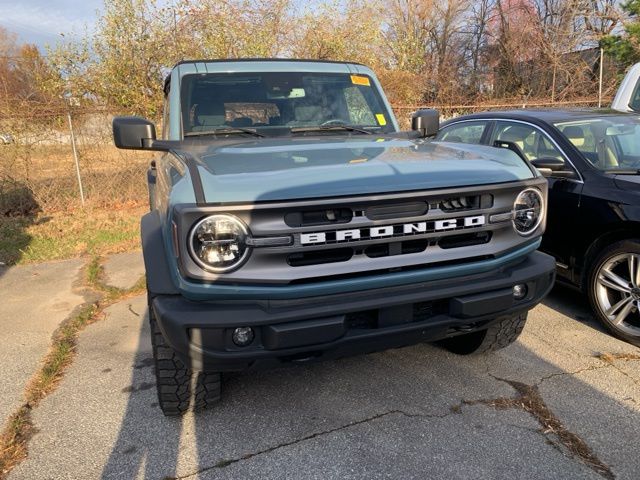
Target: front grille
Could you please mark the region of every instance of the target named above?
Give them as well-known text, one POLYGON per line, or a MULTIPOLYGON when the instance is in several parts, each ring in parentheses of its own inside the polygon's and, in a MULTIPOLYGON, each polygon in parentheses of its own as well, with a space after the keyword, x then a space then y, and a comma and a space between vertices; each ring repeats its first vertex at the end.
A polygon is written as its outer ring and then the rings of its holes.
POLYGON ((491 216, 511 211, 515 199, 523 187, 518 183, 493 186, 421 192, 406 192, 365 196, 257 203, 250 205, 229 205, 209 206, 205 209, 194 207, 183 207, 175 216, 179 221, 179 244, 188 244, 188 234, 194 223, 205 215, 216 213, 232 214, 244 222, 255 240, 273 239, 255 243, 245 264, 240 268, 223 276, 203 272, 187 255, 179 254, 189 278, 234 284, 302 284, 368 276, 474 262, 487 258, 493 258, 522 244, 524 240, 515 233, 510 221, 491 223, 491 216))

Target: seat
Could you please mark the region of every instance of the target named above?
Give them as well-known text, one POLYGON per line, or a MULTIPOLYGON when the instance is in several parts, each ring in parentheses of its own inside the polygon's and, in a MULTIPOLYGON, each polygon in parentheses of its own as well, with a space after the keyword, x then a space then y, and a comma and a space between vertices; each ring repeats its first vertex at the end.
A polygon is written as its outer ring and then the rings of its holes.
POLYGON ((494 143, 494 146, 502 147, 501 142, 507 142, 507 148, 513 151, 524 159, 529 159, 525 152, 525 139, 532 134, 529 128, 517 126, 510 126, 501 132, 494 143))

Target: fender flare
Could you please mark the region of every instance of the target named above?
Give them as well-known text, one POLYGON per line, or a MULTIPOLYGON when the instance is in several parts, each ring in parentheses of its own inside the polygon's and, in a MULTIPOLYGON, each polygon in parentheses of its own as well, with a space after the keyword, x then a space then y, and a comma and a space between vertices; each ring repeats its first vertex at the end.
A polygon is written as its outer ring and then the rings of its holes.
POLYGON ((146 271, 147 292, 150 298, 160 295, 179 293, 174 284, 171 275, 164 244, 161 219, 157 210, 154 210, 144 215, 141 220, 141 236, 144 262, 146 271))

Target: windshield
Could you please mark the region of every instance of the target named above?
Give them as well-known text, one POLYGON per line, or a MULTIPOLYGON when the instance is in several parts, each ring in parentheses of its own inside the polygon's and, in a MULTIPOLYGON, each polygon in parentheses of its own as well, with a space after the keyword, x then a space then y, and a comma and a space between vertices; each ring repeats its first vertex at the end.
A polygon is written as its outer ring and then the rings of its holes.
POLYGON ((627 116, 608 116, 557 123, 555 125, 592 165, 603 171, 611 171, 640 170, 640 117, 629 115, 627 116))
MULTIPOLYGON (((271 131, 304 127, 323 127, 356 126, 374 132, 393 132, 391 119, 379 92, 370 77, 363 75, 303 72, 269 72, 265 73, 233 73, 193 74, 184 76, 181 83, 182 121, 185 136, 225 129, 252 129, 264 135, 269 135, 271 131)), ((333 128, 326 130, 332 133, 355 134, 358 130, 333 128)))

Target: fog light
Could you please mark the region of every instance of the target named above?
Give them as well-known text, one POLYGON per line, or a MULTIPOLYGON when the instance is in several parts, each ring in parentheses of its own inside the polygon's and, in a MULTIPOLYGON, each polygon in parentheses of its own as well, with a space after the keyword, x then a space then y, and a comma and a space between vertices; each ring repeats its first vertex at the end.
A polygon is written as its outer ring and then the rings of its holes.
POLYGON ((518 284, 513 287, 513 295, 516 300, 520 300, 524 298, 527 294, 527 286, 524 284, 518 284))
POLYGON ((239 327, 234 330, 232 335, 232 339, 234 343, 238 346, 246 346, 252 343, 254 336, 254 332, 252 328, 248 327, 239 327))

